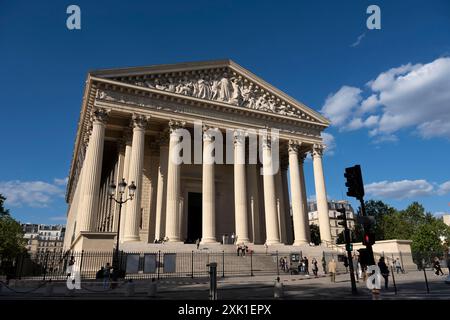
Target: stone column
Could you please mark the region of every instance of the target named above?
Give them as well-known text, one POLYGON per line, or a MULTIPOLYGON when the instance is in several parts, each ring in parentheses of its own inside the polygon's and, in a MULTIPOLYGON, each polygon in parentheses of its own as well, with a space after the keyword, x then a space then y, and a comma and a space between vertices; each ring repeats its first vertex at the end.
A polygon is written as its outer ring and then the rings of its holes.
POLYGON ((166 227, 165 237, 167 237, 169 242, 181 242, 180 233, 179 208, 178 204, 180 196, 180 169, 181 165, 175 162, 176 156, 175 154, 177 145, 180 141, 181 134, 178 129, 180 129, 184 126, 184 122, 169 121, 170 135, 168 165, 167 191, 166 227))
POLYGON ((272 245, 281 244, 280 240, 279 227, 275 189, 275 176, 271 170, 272 166, 272 154, 270 137, 266 136, 263 138, 263 142, 262 146, 263 150, 263 174, 264 196, 265 217, 266 223, 266 245, 272 245))
POLYGON ((298 142, 290 140, 289 143, 289 157, 290 179, 292 202, 292 206, 294 230, 294 245, 299 245, 308 244, 307 228, 305 224, 305 216, 307 216, 307 212, 305 212, 305 207, 303 203, 302 193, 304 192, 302 183, 303 169, 303 158, 301 161, 302 163, 300 167, 299 150, 300 145, 298 142))
MULTIPOLYGON (((122 176, 117 179, 116 185, 122 181, 123 177, 127 183, 131 183, 128 178, 129 176, 129 167, 132 150, 132 133, 131 129, 127 127, 124 131, 124 137, 123 135, 124 145, 124 160, 123 171, 122 176)), ((125 227, 127 216, 127 208, 129 201, 122 205, 121 215, 120 220, 120 231, 119 240, 121 243, 124 241, 125 227)), ((124 192, 123 196, 125 200, 128 196, 128 187, 124 192)), ((118 193, 115 195, 118 196, 118 193)))
POLYGON ((306 235, 308 243, 308 245, 311 241, 310 227, 308 209, 307 196, 305 179, 304 172, 304 161, 307 155, 306 153, 300 153, 299 156, 299 168, 301 187, 301 195, 303 209, 304 213, 303 218, 304 216, 304 223, 306 235))
POLYGON ((234 188, 235 210, 235 224, 237 243, 244 243, 249 242, 247 209, 247 195, 245 163, 245 137, 244 132, 240 130, 236 130, 234 133, 234 188))
POLYGON ((317 204, 318 215, 321 241, 331 242, 331 230, 330 226, 328 205, 327 196, 323 171, 322 159, 323 149, 323 145, 314 145, 312 152, 314 175, 315 185, 317 204))
POLYGON ((142 183, 142 178, 144 157, 145 135, 145 131, 148 121, 148 117, 141 115, 133 115, 133 137, 131 155, 129 166, 128 185, 134 182, 136 186, 136 190, 134 198, 128 202, 126 216, 124 239, 124 241, 140 241, 139 231, 139 227, 141 215, 141 201, 143 184, 142 183))
POLYGON ((287 243, 287 225, 284 200, 281 170, 279 170, 275 176, 276 192, 277 206, 277 210, 279 225, 280 239, 283 243, 287 243))
POLYGON ((260 202, 258 189, 259 179, 259 172, 257 164, 248 164, 246 167, 247 171, 248 191, 248 203, 251 220, 252 226, 251 230, 253 231, 252 239, 254 244, 259 244, 262 242, 261 235, 261 223, 259 200, 260 202))
POLYGON ((155 239, 160 240, 164 238, 165 234, 166 203, 167 195, 167 179, 168 161, 169 145, 168 147, 169 139, 169 133, 170 132, 166 131, 160 134, 160 157, 158 173, 157 194, 156 220, 155 231, 155 239))
POLYGON ((109 111, 101 108, 96 108, 93 113, 93 124, 92 131, 83 166, 84 167, 82 191, 82 199, 77 222, 77 227, 78 231, 95 231, 95 225, 98 206, 98 202, 102 165, 104 144, 105 126, 109 111))
POLYGON ((209 128, 204 125, 203 140, 203 153, 202 176, 202 237, 201 242, 202 244, 213 243, 217 243, 216 239, 215 212, 215 168, 213 151, 214 149, 214 135, 209 131, 214 130, 219 130, 216 128, 209 128))
POLYGON ((287 178, 288 168, 288 164, 289 164, 287 156, 281 159, 280 166, 281 178, 282 182, 282 195, 284 202, 284 211, 283 213, 285 217, 286 229, 286 240, 285 244, 292 244, 294 240, 293 239, 293 228, 291 214, 289 197, 288 176, 287 178))

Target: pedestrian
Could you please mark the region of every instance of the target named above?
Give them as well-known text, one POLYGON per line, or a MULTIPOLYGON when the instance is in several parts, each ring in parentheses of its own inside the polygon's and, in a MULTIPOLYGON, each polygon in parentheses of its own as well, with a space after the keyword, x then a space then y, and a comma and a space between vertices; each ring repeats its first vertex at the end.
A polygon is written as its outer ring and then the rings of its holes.
POLYGON ((104 269, 103 280, 103 286, 105 289, 109 288, 110 284, 111 269, 110 264, 111 263, 106 263, 106 265, 104 269))
POLYGON ((380 272, 383 277, 385 281, 385 289, 389 289, 388 288, 389 270, 385 262, 384 256, 379 259, 378 265, 380 272))
POLYGON ((331 281, 332 282, 337 282, 335 281, 336 273, 336 263, 333 257, 332 259, 328 264, 328 272, 330 273, 331 281))
POLYGON ((236 248, 237 252, 237 256, 240 256, 240 251, 241 249, 239 245, 236 246, 237 250, 236 248))
POLYGON ((231 240, 234 245, 235 243, 235 236, 234 231, 231 235, 231 240))
POLYGON ((400 261, 398 257, 395 262, 395 266, 396 268, 397 274, 402 271, 402 266, 400 261))
POLYGON ((324 274, 327 274, 327 266, 325 256, 323 256, 322 259, 322 265, 324 274))
POLYGON ((67 274, 67 278, 68 278, 72 275, 73 271, 73 267, 75 263, 75 261, 74 256, 71 256, 66 272, 67 274))
POLYGON ((444 275, 444 274, 441 268, 439 258, 437 257, 436 256, 433 263, 433 267, 435 270, 435 274, 438 275, 444 275))
POLYGON ((359 278, 358 265, 358 257, 355 255, 353 255, 352 261, 354 273, 355 274, 356 282, 359 282, 359 278))
POLYGON ((312 268, 313 272, 313 273, 315 277, 318 277, 318 265, 317 265, 318 263, 316 259, 314 257, 312 261, 313 269, 312 268))
POLYGON ((309 262, 307 257, 304 258, 305 271, 306 275, 309 275, 309 262))
POLYGON ((96 276, 96 280, 101 283, 104 276, 104 268, 103 266, 97 271, 96 276))
POLYGON ((195 243, 196 243, 197 251, 199 249, 200 241, 200 239, 197 239, 195 243))

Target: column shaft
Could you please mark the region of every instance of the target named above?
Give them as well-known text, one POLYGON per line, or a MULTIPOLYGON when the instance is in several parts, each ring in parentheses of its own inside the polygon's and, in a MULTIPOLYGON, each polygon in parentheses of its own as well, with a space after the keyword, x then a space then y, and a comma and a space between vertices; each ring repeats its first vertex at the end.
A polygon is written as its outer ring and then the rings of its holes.
POLYGON ((169 124, 170 128, 170 137, 169 148, 168 167, 167 190, 166 228, 165 237, 167 237, 169 242, 181 242, 180 233, 179 208, 180 186, 180 164, 175 162, 176 156, 175 158, 176 146, 178 145, 181 136, 177 129, 179 129, 179 125, 176 123, 171 121, 169 124))
POLYGON ((329 214, 327 196, 323 171, 322 156, 323 150, 321 146, 314 145, 313 152, 312 150, 313 160, 314 176, 317 204, 319 224, 321 240, 327 242, 331 242, 331 230, 329 218, 329 214))
POLYGON ((212 153, 214 146, 214 142, 212 137, 206 130, 203 135, 203 153, 202 176, 202 236, 201 243, 217 243, 216 239, 215 212, 215 165, 213 161, 214 159, 212 153))
POLYGON ((100 183, 102 165, 104 144, 105 126, 108 112, 103 109, 98 109, 94 111, 94 116, 92 132, 86 154, 83 167, 84 167, 82 193, 82 199, 79 219, 77 219, 77 227, 78 231, 95 231, 95 225, 97 214, 100 183))
POLYGON ((167 137, 162 137, 160 144, 160 158, 158 174, 157 197, 156 217, 155 234, 155 239, 160 240, 164 239, 165 233, 165 224, 167 192, 167 181, 168 159, 169 148, 167 144, 167 137))
POLYGON ((237 243, 244 243, 249 242, 247 208, 247 193, 245 163, 245 135, 239 131, 235 131, 234 150, 234 188, 235 210, 235 219, 236 239, 237 243))
POLYGON ((142 177, 144 157, 145 135, 145 130, 147 123, 147 118, 143 116, 133 116, 133 135, 132 148, 129 169, 129 179, 128 183, 130 184, 134 182, 136 186, 136 191, 133 200, 129 201, 127 207, 124 238, 124 241, 140 241, 139 230, 141 215, 141 202, 143 185, 142 182, 142 177))
POLYGON ((302 172, 303 166, 300 166, 299 163, 298 145, 290 142, 289 151, 290 184, 291 185, 292 205, 293 218, 294 232, 294 245, 301 245, 309 243, 308 239, 307 230, 305 223, 305 217, 307 213, 303 204, 302 191, 302 172))
POLYGON ((266 241, 267 245, 281 244, 280 240, 279 227, 279 223, 278 219, 276 199, 275 188, 275 176, 271 170, 272 166, 272 156, 271 152, 270 141, 266 140, 263 144, 263 174, 264 196, 265 217, 266 223, 266 241))

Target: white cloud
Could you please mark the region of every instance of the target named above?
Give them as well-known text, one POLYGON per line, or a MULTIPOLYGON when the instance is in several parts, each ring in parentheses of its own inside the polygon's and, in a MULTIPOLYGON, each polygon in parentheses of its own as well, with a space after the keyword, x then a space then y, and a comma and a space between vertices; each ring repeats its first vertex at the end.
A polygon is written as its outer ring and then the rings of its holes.
POLYGON ((326 147, 325 150, 326 154, 331 155, 333 155, 336 147, 335 137, 331 134, 323 132, 321 134, 323 141, 326 147))
POLYGON ((53 221, 66 221, 67 219, 67 217, 65 216, 53 216, 55 217, 50 217, 50 220, 53 221))
POLYGON ((56 178, 53 180, 55 185, 64 186, 66 186, 68 181, 68 177, 61 179, 56 178))
POLYGON ((368 195, 381 198, 389 198, 401 200, 403 199, 423 196, 440 195, 444 195, 450 193, 450 181, 447 181, 439 185, 422 179, 418 180, 385 181, 371 183, 364 186, 365 187, 365 191, 368 195))
POLYGON ((31 207, 46 207, 57 198, 64 197, 64 190, 58 185, 40 181, 27 181, 13 180, 11 181, 0 181, 0 193, 4 195, 7 198, 6 203, 10 206, 23 206, 23 205, 31 207))
POLYGON ((351 47, 355 47, 359 45, 364 37, 365 37, 366 33, 364 33, 358 36, 356 41, 349 46, 351 47))
POLYGON ((353 111, 358 105, 361 100, 361 89, 353 87, 347 86, 343 86, 335 93, 329 96, 326 100, 324 105, 321 110, 324 115, 330 119, 333 125, 339 126, 345 123, 345 121, 349 118, 353 111))
POLYGON ((449 194, 450 192, 450 181, 448 181, 443 183, 439 186, 438 190, 438 194, 441 195, 449 194))
POLYGON ((433 194, 433 185, 425 180, 402 180, 400 181, 391 181, 393 182, 386 181, 376 182, 365 185, 365 192, 370 195, 375 197, 384 198, 391 198, 400 200, 420 196, 425 196, 433 194))
POLYGON ((444 137, 450 139, 450 57, 443 57, 426 64, 407 64, 381 73, 373 80, 366 83, 369 90, 367 99, 362 99, 362 92, 359 88, 344 86, 337 92, 327 98, 321 111, 336 125, 345 130, 355 130, 363 128, 370 128, 369 136, 374 137, 378 141, 390 141, 398 139, 395 134, 400 130, 411 129, 423 138, 444 137))

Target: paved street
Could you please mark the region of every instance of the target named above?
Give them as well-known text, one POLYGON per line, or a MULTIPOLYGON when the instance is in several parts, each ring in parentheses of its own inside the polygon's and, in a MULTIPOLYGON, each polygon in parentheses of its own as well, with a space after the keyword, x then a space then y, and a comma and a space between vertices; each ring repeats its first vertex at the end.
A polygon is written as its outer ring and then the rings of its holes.
MULTIPOLYGON (((158 294, 154 297, 147 297, 147 288, 149 281, 140 280, 134 281, 135 291, 134 296, 127 296, 127 283, 122 284, 116 289, 103 289, 101 283, 91 283, 83 282, 81 290, 77 290, 73 295, 69 294, 63 283, 54 283, 53 293, 49 296, 45 284, 40 288, 26 294, 16 293, 5 287, 0 291, 0 299, 148 299, 162 299, 193 300, 208 299, 209 291, 209 279, 187 279, 161 279, 158 284, 158 294)), ((351 296, 349 274, 341 274, 336 277, 336 283, 331 283, 329 276, 319 278, 300 276, 281 275, 281 281, 284 287, 284 299, 288 300, 307 299, 372 299, 372 295, 366 287, 363 281, 357 283, 358 295, 351 296)), ((394 274, 398 291, 396 295, 390 276, 390 289, 381 291, 380 300, 402 299, 450 299, 450 285, 445 284, 444 277, 434 275, 432 271, 427 272, 429 291, 427 294, 423 271, 416 271, 403 274, 394 274)), ((248 300, 255 299, 273 299, 274 291, 274 283, 276 276, 257 276, 253 277, 218 278, 218 299, 248 300)), ((30 291, 40 285, 37 283, 27 283, 27 287, 17 287, 11 289, 22 292, 30 291)))

